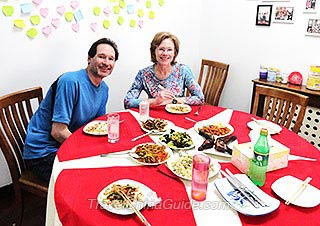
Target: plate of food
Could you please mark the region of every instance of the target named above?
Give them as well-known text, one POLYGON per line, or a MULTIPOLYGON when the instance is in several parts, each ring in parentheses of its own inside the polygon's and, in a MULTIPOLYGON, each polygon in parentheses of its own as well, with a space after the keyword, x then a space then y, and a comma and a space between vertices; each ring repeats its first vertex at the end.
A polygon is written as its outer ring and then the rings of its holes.
POLYGON ((163 119, 156 118, 154 119, 150 118, 143 122, 142 121, 141 126, 142 130, 148 133, 155 134, 162 134, 168 131, 172 125, 172 123, 168 121, 163 119))
POLYGON ((185 104, 167 104, 165 108, 166 111, 170 113, 177 114, 186 114, 190 112, 191 112, 192 108, 189 105, 185 104))
POLYGON ((248 127, 253 130, 261 130, 261 128, 266 128, 268 131, 270 135, 280 133, 282 129, 283 128, 279 125, 267 120, 255 120, 253 121, 249 121, 247 124, 248 127))
POLYGON ((129 156, 136 162, 143 165, 158 165, 164 163, 172 156, 172 150, 163 145, 152 143, 144 143, 138 145, 133 148, 131 152, 129 152, 129 156))
POLYGON ((222 122, 216 122, 202 121, 198 121, 194 126, 194 128, 198 134, 201 130, 201 133, 208 134, 206 135, 213 136, 216 140, 216 138, 223 137, 231 135, 234 131, 234 129, 230 124, 222 122))
MULTIPOLYGON (((189 154, 181 156, 175 156, 169 159, 166 163, 167 167, 177 176, 183 179, 187 180, 191 180, 192 178, 193 155, 189 154)), ((209 178, 210 178, 218 174, 221 168, 220 164, 216 161, 211 158, 211 161, 209 171, 209 178)))
POLYGON ((170 132, 163 135, 159 137, 159 140, 173 150, 186 150, 194 148, 195 146, 191 137, 187 132, 183 131, 176 131, 172 129, 171 128, 170 132))
POLYGON ((90 122, 83 128, 83 130, 86 134, 95 135, 107 135, 108 133, 108 126, 107 121, 99 120, 95 120, 90 122))
POLYGON ((128 179, 121 179, 110 184, 101 190, 101 191, 98 195, 97 200, 100 206, 106 210, 113 213, 123 215, 127 215, 135 213, 132 209, 117 191, 120 190, 124 192, 128 196, 130 200, 139 211, 147 205, 146 198, 148 193, 151 189, 145 185, 136 181, 128 179))
POLYGON ((250 190, 257 196, 267 204, 267 206, 261 206, 258 208, 254 207, 243 195, 243 194, 233 187, 226 178, 216 179, 214 184, 220 194, 225 201, 229 203, 232 208, 241 213, 245 215, 251 216, 255 216, 264 215, 272 212, 276 210, 280 205, 280 201, 272 197, 253 184, 249 178, 244 174, 235 174, 235 177, 240 181, 250 190))

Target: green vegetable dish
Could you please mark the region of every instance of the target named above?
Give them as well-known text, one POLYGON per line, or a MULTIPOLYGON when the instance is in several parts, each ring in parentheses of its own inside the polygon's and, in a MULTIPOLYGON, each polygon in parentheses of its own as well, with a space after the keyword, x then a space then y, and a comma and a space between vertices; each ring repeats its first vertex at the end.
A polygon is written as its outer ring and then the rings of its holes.
POLYGON ((169 148, 176 149, 190 149, 194 147, 194 144, 190 135, 185 132, 178 132, 171 129, 170 132, 171 133, 165 134, 159 138, 162 142, 166 143, 169 148))

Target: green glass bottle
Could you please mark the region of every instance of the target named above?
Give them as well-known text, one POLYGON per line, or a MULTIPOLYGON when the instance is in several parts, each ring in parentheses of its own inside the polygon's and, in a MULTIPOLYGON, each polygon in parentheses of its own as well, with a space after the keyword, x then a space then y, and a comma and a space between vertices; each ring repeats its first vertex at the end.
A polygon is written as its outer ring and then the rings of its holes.
POLYGON ((251 180, 255 185, 259 186, 263 186, 265 182, 268 163, 269 153, 270 149, 267 136, 268 136, 268 130, 266 129, 261 129, 259 138, 255 144, 254 147, 254 153, 249 169, 248 175, 251 180))

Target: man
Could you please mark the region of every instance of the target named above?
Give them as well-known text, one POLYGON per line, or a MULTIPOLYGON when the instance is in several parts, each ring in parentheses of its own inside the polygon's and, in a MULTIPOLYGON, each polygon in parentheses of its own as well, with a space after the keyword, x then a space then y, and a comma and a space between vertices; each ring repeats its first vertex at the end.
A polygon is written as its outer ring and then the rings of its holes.
POLYGON ((117 46, 111 39, 103 38, 93 43, 88 52, 88 64, 86 68, 78 71, 64 73, 58 80, 56 84, 51 86, 46 96, 31 119, 28 127, 23 156, 26 162, 28 168, 32 170, 38 177, 49 182, 52 170, 53 162, 57 151, 59 147, 72 133, 83 125, 97 117, 106 114, 106 105, 108 98, 109 89, 107 84, 102 80, 111 74, 119 55, 117 46))

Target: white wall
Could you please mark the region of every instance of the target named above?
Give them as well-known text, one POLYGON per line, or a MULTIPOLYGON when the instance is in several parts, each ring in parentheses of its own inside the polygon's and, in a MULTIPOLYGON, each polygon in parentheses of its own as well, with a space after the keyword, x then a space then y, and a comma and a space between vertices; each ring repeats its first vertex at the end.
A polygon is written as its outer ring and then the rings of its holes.
POLYGON ((275 67, 287 72, 298 71, 302 73, 304 77, 303 83, 306 83, 306 78, 308 74, 309 66, 313 64, 320 65, 320 37, 315 37, 305 36, 305 32, 308 18, 320 18, 320 11, 316 14, 307 14, 303 13, 304 1, 298 0, 292 0, 289 2, 270 2, 239 0, 203 0, 202 21, 202 35, 200 41, 200 57, 218 60, 229 63, 230 67, 229 75, 220 102, 222 106, 245 111, 249 111, 251 98, 252 84, 251 80, 257 78, 260 64, 275 67), (285 6, 287 5, 295 7, 295 19, 294 24, 287 24, 271 23, 271 27, 259 26, 255 26, 256 10, 258 4, 271 4, 274 6, 285 6))

